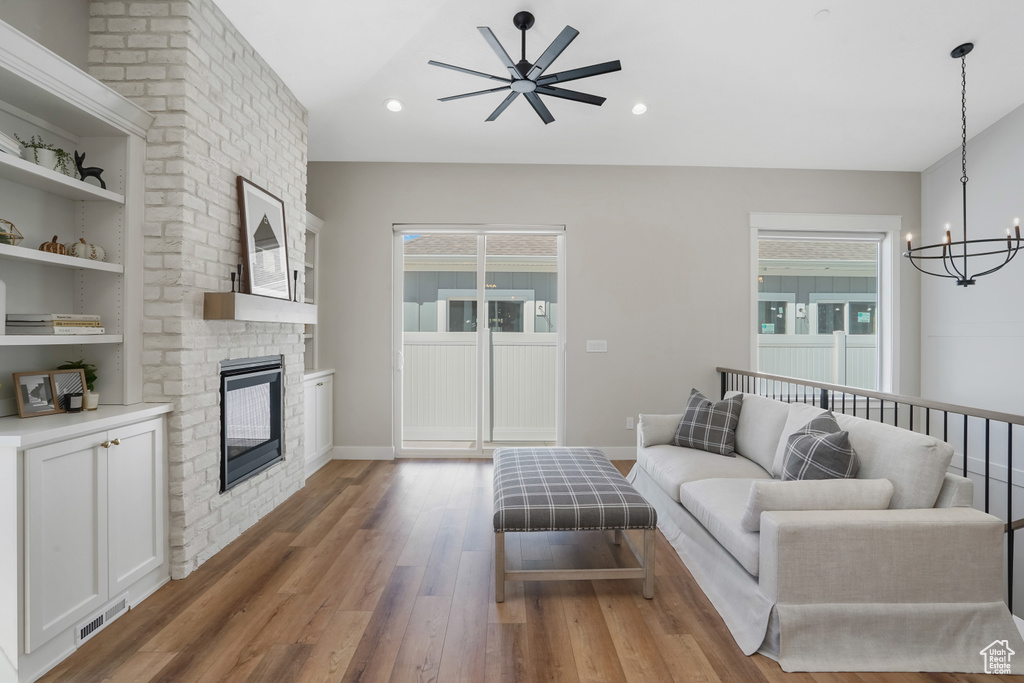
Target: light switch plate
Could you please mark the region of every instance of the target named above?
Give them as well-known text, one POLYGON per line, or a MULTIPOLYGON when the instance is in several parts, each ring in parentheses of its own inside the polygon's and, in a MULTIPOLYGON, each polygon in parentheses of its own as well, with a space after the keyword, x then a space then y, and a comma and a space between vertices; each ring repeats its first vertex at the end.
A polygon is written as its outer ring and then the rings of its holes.
POLYGON ((592 353, 596 352, 601 353, 607 352, 607 340, 587 340, 586 345, 586 350, 588 353, 592 353))

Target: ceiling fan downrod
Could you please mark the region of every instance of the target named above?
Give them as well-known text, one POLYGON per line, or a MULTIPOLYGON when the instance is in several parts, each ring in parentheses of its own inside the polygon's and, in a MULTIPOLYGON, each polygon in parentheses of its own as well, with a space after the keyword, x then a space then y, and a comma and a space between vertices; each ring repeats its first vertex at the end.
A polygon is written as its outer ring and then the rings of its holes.
POLYGON ((530 12, 524 11, 519 11, 513 18, 513 23, 515 27, 521 31, 521 60, 516 66, 524 79, 532 64, 527 61, 526 54, 526 32, 534 25, 535 17, 530 12))

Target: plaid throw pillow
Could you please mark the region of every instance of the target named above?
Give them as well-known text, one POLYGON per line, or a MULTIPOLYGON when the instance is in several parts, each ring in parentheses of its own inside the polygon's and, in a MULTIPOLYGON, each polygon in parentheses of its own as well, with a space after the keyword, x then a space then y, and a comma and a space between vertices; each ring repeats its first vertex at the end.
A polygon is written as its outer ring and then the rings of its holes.
POLYGON ((713 403, 696 389, 692 389, 682 418, 677 426, 671 445, 688 447, 729 456, 733 456, 735 452, 735 430, 739 420, 741 405, 742 393, 717 403, 713 403))
POLYGON ((854 478, 859 468, 859 461, 856 453, 850 444, 848 432, 841 430, 833 414, 828 412, 813 419, 802 428, 789 437, 783 464, 782 480, 813 480, 854 478))

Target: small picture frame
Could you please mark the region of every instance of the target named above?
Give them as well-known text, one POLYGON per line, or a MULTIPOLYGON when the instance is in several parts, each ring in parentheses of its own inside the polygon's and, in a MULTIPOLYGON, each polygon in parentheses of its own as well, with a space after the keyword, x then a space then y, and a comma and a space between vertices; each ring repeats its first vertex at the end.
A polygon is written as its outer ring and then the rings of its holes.
POLYGON ((62 412, 78 412, 82 410, 83 404, 83 395, 85 391, 85 379, 84 370, 80 369, 67 369, 51 371, 58 406, 62 412))
POLYGON ((292 300, 291 283, 291 271, 287 254, 287 234, 285 220, 285 206, 282 200, 241 176, 237 177, 241 222, 241 236, 245 266, 242 285, 248 288, 250 294, 288 300, 292 300))
POLYGON ((51 371, 36 371, 34 372, 13 373, 16 390, 16 398, 19 416, 23 418, 42 416, 63 412, 57 399, 57 393, 51 371))

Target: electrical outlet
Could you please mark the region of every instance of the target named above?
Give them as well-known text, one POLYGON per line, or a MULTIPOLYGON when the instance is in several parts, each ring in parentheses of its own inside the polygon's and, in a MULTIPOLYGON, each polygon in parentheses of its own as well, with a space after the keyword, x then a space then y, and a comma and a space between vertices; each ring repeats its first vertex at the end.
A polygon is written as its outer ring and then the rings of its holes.
POLYGON ((635 419, 632 415, 626 418, 626 430, 633 430, 635 427, 635 419))

